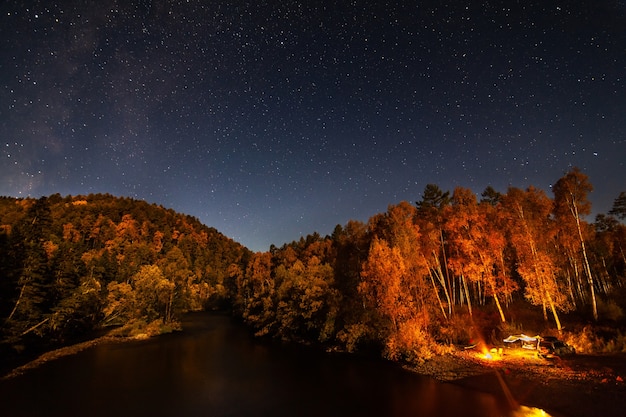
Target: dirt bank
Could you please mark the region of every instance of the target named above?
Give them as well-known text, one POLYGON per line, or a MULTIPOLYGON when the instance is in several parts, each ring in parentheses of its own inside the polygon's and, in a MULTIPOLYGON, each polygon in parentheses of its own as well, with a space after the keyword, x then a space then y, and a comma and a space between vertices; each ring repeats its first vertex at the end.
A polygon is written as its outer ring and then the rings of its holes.
POLYGON ((565 358, 554 358, 544 359, 531 355, 521 355, 505 352, 501 355, 495 354, 490 358, 479 352, 473 351, 462 351, 435 358, 411 369, 419 373, 431 376, 439 380, 494 394, 515 403, 541 408, 555 417, 625 416, 626 410, 626 355, 575 355, 565 358))

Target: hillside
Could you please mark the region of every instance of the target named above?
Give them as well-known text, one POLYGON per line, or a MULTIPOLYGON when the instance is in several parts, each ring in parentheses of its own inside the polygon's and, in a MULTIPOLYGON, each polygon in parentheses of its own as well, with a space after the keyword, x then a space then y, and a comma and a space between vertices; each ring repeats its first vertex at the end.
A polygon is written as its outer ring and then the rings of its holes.
POLYGON ((159 332, 174 327, 181 313, 220 305, 226 299, 230 275, 246 266, 250 251, 217 231, 200 223, 198 219, 146 202, 103 194, 62 197, 58 194, 37 199, 0 197, 0 338, 3 350, 18 351, 34 346, 53 346, 82 338, 99 329, 116 327, 135 332, 159 332))

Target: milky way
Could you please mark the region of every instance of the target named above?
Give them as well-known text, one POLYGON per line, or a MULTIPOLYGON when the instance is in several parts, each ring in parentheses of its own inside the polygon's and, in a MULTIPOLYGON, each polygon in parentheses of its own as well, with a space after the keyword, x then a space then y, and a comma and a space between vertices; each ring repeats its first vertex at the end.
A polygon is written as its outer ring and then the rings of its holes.
POLYGON ((595 189, 591 197, 595 212, 607 212, 620 191, 626 190, 626 3, 622 1, 537 2, 386 2, 101 1, 86 5, 81 2, 4 1, 0 7, 0 195, 29 196, 105 193, 142 199, 194 216, 254 250, 265 250, 316 231, 324 235, 351 219, 363 221, 401 200, 417 201, 428 182, 449 190, 462 185, 480 194, 489 184, 499 191, 532 185, 550 192, 550 185, 575 165, 588 175, 595 189))

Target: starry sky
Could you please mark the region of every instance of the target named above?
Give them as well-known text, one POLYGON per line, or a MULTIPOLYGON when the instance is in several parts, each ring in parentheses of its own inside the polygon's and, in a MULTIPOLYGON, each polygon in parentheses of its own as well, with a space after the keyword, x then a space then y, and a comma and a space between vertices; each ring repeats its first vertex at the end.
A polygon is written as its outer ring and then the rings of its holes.
POLYGON ((403 200, 416 202, 429 182, 449 191, 460 185, 480 194, 489 184, 502 193, 510 186, 525 188, 533 184, 551 195, 550 186, 576 165, 588 176, 595 189, 590 196, 595 213, 606 213, 626 183, 626 0, 569 1, 335 1, 103 0, 98 2, 5 0, 0 6, 0 195, 16 197, 100 193, 143 199, 191 215, 257 252, 318 231, 323 236, 350 219, 363 221, 403 200))

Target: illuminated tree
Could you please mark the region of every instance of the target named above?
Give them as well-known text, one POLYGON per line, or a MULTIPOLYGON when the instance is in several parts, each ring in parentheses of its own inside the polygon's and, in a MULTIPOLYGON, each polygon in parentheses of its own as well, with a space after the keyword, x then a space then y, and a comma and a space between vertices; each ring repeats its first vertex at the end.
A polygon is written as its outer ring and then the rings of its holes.
POLYGON ((104 309, 105 321, 108 322, 125 324, 134 319, 140 318, 149 322, 159 319, 169 323, 172 319, 172 306, 175 284, 166 279, 159 267, 155 265, 145 265, 133 276, 130 283, 123 282, 119 283, 115 282, 110 283, 107 287, 108 292, 107 303, 104 309))
POLYGON ((260 252, 252 255, 245 272, 243 280, 238 290, 238 294, 239 304, 242 311, 242 317, 257 330, 257 335, 265 335, 273 333, 275 325, 275 314, 276 310, 275 301, 275 282, 272 276, 272 256, 270 252, 260 252))
POLYGON ((378 233, 386 232, 389 241, 379 237, 374 237, 370 249, 368 259, 364 262, 361 274, 362 280, 359 289, 365 303, 374 313, 371 325, 385 346, 385 355, 393 360, 402 357, 409 360, 419 360, 429 353, 430 341, 428 330, 430 309, 434 307, 432 287, 427 283, 428 269, 419 252, 419 233, 414 221, 415 208, 406 203, 402 203, 396 206, 391 206, 385 215, 373 220, 378 233))
POLYGON ((138 317, 138 311, 137 307, 136 294, 130 283, 124 282, 112 282, 107 285, 107 296, 105 305, 103 309, 104 318, 102 322, 106 325, 118 325, 125 324, 133 318, 138 317))
POLYGON ((150 321, 161 318, 166 322, 172 321, 172 305, 174 296, 175 284, 166 278, 160 268, 156 265, 146 265, 141 267, 138 273, 133 276, 132 283, 135 289, 137 302, 140 313, 140 317, 145 317, 150 321))
POLYGON ((586 196, 594 189, 586 177, 578 168, 574 168, 563 177, 558 180, 553 188, 555 198, 554 213, 563 238, 574 234, 578 237, 578 241, 583 260, 583 266, 588 282, 594 319, 598 320, 598 314, 594 280, 589 261, 586 246, 586 241, 583 229, 584 227, 582 217, 591 213, 591 204, 586 196))
POLYGON ((407 293, 414 310, 420 312, 430 310, 433 306, 434 298, 438 299, 440 308, 445 316, 445 311, 439 297, 439 289, 434 284, 429 271, 429 267, 422 247, 420 228, 417 222, 417 208, 405 201, 395 205, 389 206, 387 212, 381 215, 373 217, 370 221, 370 230, 374 236, 385 240, 391 248, 397 249, 404 263, 405 271, 402 277, 403 287, 407 293))
POLYGON ((173 312, 187 311, 189 310, 196 311, 202 309, 209 296, 209 290, 199 283, 196 276, 191 269, 190 263, 181 249, 177 246, 173 246, 157 263, 164 277, 175 286, 175 290, 173 294, 172 304, 173 312))
POLYGON ((275 293, 277 309, 276 313, 277 331, 278 335, 284 339, 290 340, 295 338, 316 339, 320 341, 326 341, 334 331, 334 322, 338 308, 338 293, 333 287, 333 271, 329 264, 320 264, 318 257, 312 257, 305 266, 299 259, 288 268, 282 265, 278 266, 276 270, 276 284, 277 288, 275 293))
POLYGON ((509 216, 510 223, 508 232, 512 246, 515 250, 517 263, 517 271, 524 281, 526 298, 533 304, 542 306, 545 318, 547 318, 546 309, 549 308, 552 313, 559 332, 561 331, 561 324, 557 310, 569 311, 571 307, 565 292, 557 279, 559 272, 558 262, 556 261, 557 255, 554 251, 555 225, 550 216, 552 209, 552 202, 543 191, 530 187, 526 192, 516 188, 510 188, 503 200, 503 206, 509 216))
MULTIPOLYGON (((422 254, 428 266, 431 279, 433 275, 440 284, 447 302, 448 312, 446 316, 445 310, 441 310, 445 317, 450 316, 453 314, 454 297, 453 284, 449 272, 446 247, 446 238, 444 234, 444 225, 446 221, 450 200, 450 195, 449 191, 444 192, 436 184, 428 184, 425 188, 421 201, 415 202, 418 209, 417 220, 421 234, 421 248, 422 254)), ((440 299, 438 293, 436 298, 440 299)))
MULTIPOLYGON (((508 297, 514 289, 511 281, 506 279, 501 260, 506 244, 504 235, 495 222, 493 205, 484 203, 479 205, 475 195, 468 189, 457 187, 454 192, 452 200, 452 213, 446 225, 450 243, 453 248, 449 260, 450 267, 464 279, 469 279, 478 290, 493 298, 502 322, 506 320, 500 300, 500 296, 508 297)), ((466 294, 470 303, 469 294, 466 294)))
POLYGON ((367 305, 377 312, 382 321, 383 328, 391 326, 386 332, 398 330, 398 321, 407 318, 409 313, 406 303, 404 289, 402 285, 402 279, 405 272, 405 265, 399 249, 390 247, 385 240, 375 238, 372 242, 368 257, 363 266, 361 274, 362 281, 359 287, 359 291, 367 305))

